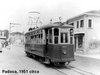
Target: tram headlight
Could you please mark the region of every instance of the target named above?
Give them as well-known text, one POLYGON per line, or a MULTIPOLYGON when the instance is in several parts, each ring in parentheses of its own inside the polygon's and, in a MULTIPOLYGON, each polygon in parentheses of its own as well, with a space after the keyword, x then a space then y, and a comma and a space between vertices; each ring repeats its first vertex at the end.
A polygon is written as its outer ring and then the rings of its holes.
POLYGON ((67 54, 66 49, 63 49, 62 52, 63 54, 67 54))

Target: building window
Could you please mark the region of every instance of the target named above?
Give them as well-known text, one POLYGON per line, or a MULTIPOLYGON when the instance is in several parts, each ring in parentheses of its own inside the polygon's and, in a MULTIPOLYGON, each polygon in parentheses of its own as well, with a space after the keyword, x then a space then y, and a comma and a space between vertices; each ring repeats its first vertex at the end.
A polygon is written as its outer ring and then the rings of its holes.
POLYGON ((61 43, 63 43, 63 33, 61 33, 61 43))
POLYGON ((84 27, 84 20, 80 20, 80 27, 84 27))
POLYGON ((90 18, 88 21, 88 27, 91 28, 92 26, 92 20, 90 18))
POLYGON ((78 36, 78 48, 82 48, 83 40, 83 36, 79 35, 81 36, 78 36))
POLYGON ((79 28, 79 21, 77 21, 77 28, 79 28))
POLYGON ((73 29, 70 29, 70 36, 73 36, 73 29))

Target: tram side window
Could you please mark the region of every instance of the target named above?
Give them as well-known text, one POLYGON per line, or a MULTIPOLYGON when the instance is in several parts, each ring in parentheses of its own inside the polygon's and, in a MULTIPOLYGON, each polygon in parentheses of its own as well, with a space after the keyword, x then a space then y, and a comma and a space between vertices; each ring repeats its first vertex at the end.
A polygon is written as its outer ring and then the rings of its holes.
POLYGON ((26 37, 25 37, 26 39, 28 38, 26 37))
POLYGON ((34 36, 31 36, 31 39, 34 39, 34 36))
POLYGON ((55 39, 54 43, 57 44, 58 44, 58 37, 55 37, 54 41, 55 39))
POLYGON ((42 33, 41 36, 41 40, 43 36, 43 35, 42 33))
POLYGON ((68 33, 65 33, 65 43, 68 43, 68 33))
POLYGON ((37 37, 35 34, 35 40, 36 42, 36 37, 37 37))
POLYGON ((61 33, 61 43, 68 43, 68 33, 61 33))
POLYGON ((56 28, 54 30, 54 36, 58 36, 59 34, 59 30, 60 29, 56 28))
POLYGON ((31 39, 29 35, 28 40, 30 40, 31 39))
POLYGON ((63 43, 63 33, 61 33, 61 43, 63 43))
POLYGON ((58 44, 58 40, 59 34, 59 30, 60 29, 56 28, 54 30, 54 43, 57 44, 58 44))
POLYGON ((49 43, 52 43, 52 29, 50 29, 49 32, 49 43))
POLYGON ((40 40, 41 36, 41 35, 39 34, 38 36, 40 40))

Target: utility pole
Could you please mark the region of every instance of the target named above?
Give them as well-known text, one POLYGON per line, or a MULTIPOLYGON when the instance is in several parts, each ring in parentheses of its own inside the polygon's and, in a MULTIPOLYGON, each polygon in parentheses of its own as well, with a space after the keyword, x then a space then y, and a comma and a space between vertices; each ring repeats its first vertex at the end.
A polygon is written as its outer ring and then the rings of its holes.
POLYGON ((18 23, 10 23, 9 28, 9 42, 11 39, 11 28, 15 26, 16 25, 22 25, 18 23))
POLYGON ((21 25, 18 23, 10 23, 9 29, 9 33, 11 33, 11 28, 15 26, 16 25, 21 25))

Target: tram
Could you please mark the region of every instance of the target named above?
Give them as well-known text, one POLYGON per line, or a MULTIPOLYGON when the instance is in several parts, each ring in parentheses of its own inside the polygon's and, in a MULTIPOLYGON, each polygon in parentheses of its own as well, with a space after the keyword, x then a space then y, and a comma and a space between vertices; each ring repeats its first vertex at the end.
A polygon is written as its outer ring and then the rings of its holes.
POLYGON ((52 64, 50 63, 57 64, 65 64, 66 62, 70 63, 70 62, 75 60, 74 57, 74 49, 73 38, 74 40, 73 35, 73 26, 72 26, 65 24, 64 24, 60 22, 57 22, 53 23, 43 26, 39 28, 34 29, 27 32, 25 35, 26 42, 25 43, 25 51, 28 57, 29 56, 33 56, 31 57, 37 58, 43 62, 43 63, 48 64, 52 64))

